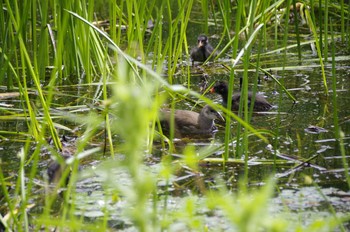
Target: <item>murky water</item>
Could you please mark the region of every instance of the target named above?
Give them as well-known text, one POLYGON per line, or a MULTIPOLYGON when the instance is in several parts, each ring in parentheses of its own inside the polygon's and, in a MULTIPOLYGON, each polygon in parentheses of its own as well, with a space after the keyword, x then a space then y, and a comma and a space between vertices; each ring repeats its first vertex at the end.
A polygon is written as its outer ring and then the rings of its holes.
MULTIPOLYGON (((295 105, 271 78, 266 79, 264 74, 259 74, 260 80, 257 91, 264 94, 269 101, 275 106, 269 114, 253 116, 251 123, 255 128, 271 130, 277 135, 268 137, 270 143, 266 143, 255 137, 251 137, 249 143, 249 159, 253 162, 249 167, 249 185, 253 188, 263 185, 263 181, 273 173, 277 178, 281 194, 272 200, 275 205, 282 205, 283 199, 290 198, 289 207, 292 211, 302 209, 323 211, 326 207, 324 199, 301 202, 296 200, 303 194, 317 194, 317 190, 310 187, 305 188, 311 179, 329 196, 336 194, 331 203, 338 206, 337 210, 344 213, 349 206, 349 201, 342 198, 341 191, 349 191, 345 178, 339 144, 334 133, 334 110, 337 110, 340 129, 344 132, 344 146, 349 164, 350 144, 350 96, 349 92, 350 60, 349 55, 344 54, 344 44, 337 43, 336 78, 336 92, 332 92, 332 76, 330 59, 326 64, 327 83, 329 88, 328 97, 324 93, 324 87, 317 57, 313 55, 311 48, 307 45, 302 47, 302 60, 298 60, 296 50, 288 50, 288 59, 283 59, 284 53, 262 56, 260 66, 271 72, 298 101, 295 105), (271 163, 267 164, 261 161, 266 160, 272 161, 275 159, 289 160, 284 165, 271 163), (336 94, 336 108, 333 101, 334 94, 336 94), (306 163, 301 163, 311 157, 315 157, 306 163), (284 64, 285 70, 281 68, 284 64)), ((105 205, 101 184, 101 180, 97 177, 89 177, 78 182, 77 187, 79 196, 76 203, 78 212, 89 218, 100 217, 105 205), (101 202, 101 207, 96 209, 95 202, 101 202)), ((225 168, 220 164, 207 164, 201 168, 202 174, 201 178, 207 188, 216 188, 215 178, 219 176, 223 178, 228 188, 237 191, 237 184, 244 171, 243 165, 232 164, 228 163, 225 168)), ((27 136, 21 135, 5 135, 1 142, 1 167, 10 183, 15 183, 17 174, 12 171, 18 169, 19 158, 16 156, 27 136)), ((217 80, 229 80, 229 73, 222 68, 222 64, 230 65, 230 53, 216 62, 207 66, 191 68, 191 89, 200 92, 200 86, 209 85, 217 80)), ((54 103, 60 106, 69 107, 95 104, 94 99, 96 87, 65 87, 58 88, 59 92, 55 97, 54 103)), ((177 190, 173 185, 170 190, 173 196, 169 201, 181 201, 181 196, 186 195, 186 191, 201 192, 196 183, 190 184, 184 184, 193 181, 194 176, 186 172, 179 172, 176 180, 179 185, 187 186, 177 190)), ((27 131, 25 121, 13 119, 0 122, 0 131, 27 131)), ((210 144, 222 145, 224 141, 224 128, 219 125, 219 131, 215 136, 214 140, 194 144, 199 147, 210 144)), ((97 163, 101 162, 107 158, 100 154, 84 161, 82 168, 88 170, 97 165, 95 160, 99 159, 97 163)), ((39 166, 41 168, 36 177, 40 182, 45 174, 49 156, 44 154, 39 166)), ((194 46, 201 27, 194 26, 188 30, 189 43, 194 46)), ((187 80, 187 73, 179 72, 174 80, 175 84, 184 84, 187 80)), ((123 200, 118 203, 108 202, 111 211, 118 212, 123 209, 123 200)), ((182 100, 175 106, 180 109, 192 109, 193 103, 182 100)), ((11 98, 0 102, 6 104, 11 104, 21 109, 18 99, 11 98)), ((211 44, 216 45, 218 41, 217 29, 209 28, 212 33, 211 44)), ((111 223, 129 224, 118 214, 111 214, 111 218, 119 218, 111 223)), ((236 71, 236 80, 235 91, 239 90, 238 80, 243 74, 239 67, 236 71)), ((74 128, 79 126, 63 120, 56 120, 62 124, 74 128)), ((207 96, 220 104, 221 98, 217 95, 208 94, 207 96)), ((115 174, 118 178, 123 177, 122 183, 128 183, 124 172, 115 174)), ((155 150, 152 159, 155 163, 159 158, 160 151, 155 150)), ((236 135, 237 122, 233 121, 232 126, 232 136, 236 135)), ((89 107, 85 106, 75 109, 83 113, 87 113, 89 107)), ((178 66, 192 65, 187 57, 182 57, 185 62, 178 66)), ((222 150, 210 156, 220 158, 222 150)), ((251 69, 250 89, 255 72, 251 69)), ((43 194, 38 184, 38 194, 43 194)), ((95 140, 96 145, 104 141, 95 140)), ((58 111, 65 112, 64 107, 58 111)), ((198 107, 193 110, 199 111, 198 107)))
MULTIPOLYGON (((258 91, 263 93, 275 107, 270 114, 253 116, 251 123, 256 129, 266 129, 278 133, 278 137, 270 137, 268 145, 258 138, 251 137, 249 144, 249 160, 257 162, 253 165, 249 165, 249 185, 254 188, 263 185, 265 178, 270 176, 272 171, 279 177, 278 182, 282 194, 273 203, 278 205, 287 197, 297 200, 306 185, 305 176, 310 177, 317 185, 327 189, 332 188, 329 195, 338 193, 342 190, 349 191, 345 179, 339 145, 335 138, 334 129, 334 118, 333 92, 329 90, 329 96, 325 97, 319 67, 313 67, 284 71, 273 71, 273 73, 297 99, 296 105, 280 90, 273 80, 269 79, 265 80, 264 75, 260 75, 262 80, 258 87, 258 91), (283 165, 265 164, 261 160, 273 160, 276 152, 281 155, 294 157, 292 161, 283 165), (293 171, 293 167, 299 163, 295 160, 304 160, 317 155, 314 159, 293 171)), ((350 84, 348 80, 349 72, 348 61, 338 62, 336 67, 338 120, 341 128, 345 135, 344 140, 345 149, 348 156, 350 148, 349 140, 350 132, 350 96, 348 91, 350 84)), ((103 196, 101 184, 101 180, 90 177, 77 183, 77 188, 80 195, 77 199, 77 213, 81 212, 87 218, 99 217, 104 209, 106 202, 102 201, 103 196), (100 209, 95 207, 95 201, 101 201, 100 209)), ((203 174, 201 178, 208 188, 215 188, 216 184, 214 180, 217 176, 222 177, 229 189, 237 189, 238 182, 244 171, 243 165, 229 164, 225 168, 220 164, 207 164, 201 170, 203 174)), ((3 139, 1 157, 3 170, 11 182, 16 180, 17 173, 12 172, 18 169, 19 159, 15 156, 23 145, 20 141, 24 141, 25 137, 20 135, 16 136, 10 135, 7 140, 3 139)), ((85 94, 90 91, 93 96, 94 89, 73 88, 62 88, 56 98, 56 103, 68 107, 67 102, 73 102, 77 105, 94 103, 81 96, 72 96, 72 93, 80 92, 85 94)), ((179 172, 177 184, 185 187, 170 189, 174 196, 183 196, 188 191, 201 192, 193 180, 196 176, 185 172, 179 172)), ((26 124, 20 120, 9 120, 3 122, 1 126, 3 131, 11 131, 15 127, 19 131, 26 131, 26 124)), ((219 125, 219 131, 215 136, 214 141, 197 143, 199 147, 212 143, 219 145, 224 142, 224 128, 219 125)), ((198 70, 194 68, 192 71, 196 72, 191 80, 192 88, 197 91, 203 83, 202 73, 198 74, 198 70)), ((45 174, 49 156, 44 154, 39 166, 43 169, 37 175, 37 180, 42 180, 45 174)), ((218 80, 228 79, 230 74, 224 73, 206 76, 206 80, 209 84, 218 80)), ((339 204, 343 198, 339 196, 333 201, 339 208, 339 212, 347 210, 347 201, 343 204, 339 204)), ((304 209, 311 203, 307 202, 301 206, 299 201, 289 203, 291 209, 299 208, 304 209)), ((192 109, 193 104, 185 101, 180 101, 176 108, 187 109, 192 109)), ((92 159, 87 159, 81 167, 87 170, 94 165, 92 159)), ((115 204, 110 202, 111 210, 117 212, 123 207, 122 203, 115 204)), ((207 96, 217 102, 221 102, 220 96, 209 94, 207 96)), ((330 76, 331 71, 328 66, 327 71, 329 88, 332 84, 330 76)), ((110 222, 120 226, 120 215, 111 215, 119 220, 110 222)), ((236 133, 237 122, 233 121, 232 130, 233 137, 236 133)), ((71 123, 64 120, 59 120, 60 123, 74 127, 71 123)), ((220 151, 210 156, 218 158, 222 157, 220 151)), ((323 210, 321 199, 317 205, 318 210, 323 210)), ((203 73, 210 72, 211 67, 205 67, 203 73)), ((93 158, 102 160, 107 159, 98 155, 93 158)), ((155 156, 154 160, 157 160, 158 151, 154 151, 155 156)), ((81 112, 88 112, 83 106, 81 112)), ((5 102, 13 104, 13 99, 5 102)), ((182 198, 174 198, 173 201, 178 201, 182 198)), ((308 208, 308 210, 315 210, 315 208, 308 208)), ((235 89, 240 89, 237 84, 235 89)), ((318 194, 315 189, 313 194, 318 194)), ((238 77, 242 74, 238 72, 238 77)), ((244 157, 234 157, 239 159, 244 157)), ((122 177, 117 174, 118 178, 122 177)), ((127 183, 126 179, 123 183, 127 183)))

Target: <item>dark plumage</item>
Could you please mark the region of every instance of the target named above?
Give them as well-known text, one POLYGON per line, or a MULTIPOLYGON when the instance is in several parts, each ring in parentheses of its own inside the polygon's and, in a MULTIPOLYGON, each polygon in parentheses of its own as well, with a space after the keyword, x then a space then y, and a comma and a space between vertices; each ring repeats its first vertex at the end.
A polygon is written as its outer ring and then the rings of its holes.
MULTIPOLYGON (((194 66, 194 61, 197 61, 202 62, 206 61, 211 54, 212 54, 214 49, 213 48, 209 43, 208 38, 206 35, 200 35, 197 40, 198 44, 197 47, 193 48, 191 51, 192 66, 193 64, 194 66)), ((212 58, 214 56, 213 54, 212 58)))
POLYGON ((58 183, 61 177, 65 167, 64 167, 59 163, 56 161, 51 161, 48 166, 47 172, 48 176, 49 183, 58 183))
MULTIPOLYGON (((49 183, 57 184, 60 180, 65 170, 70 167, 66 164, 67 159, 68 159, 73 156, 76 151, 76 147, 74 146, 65 146, 67 147, 62 147, 62 151, 58 154, 64 159, 60 161, 56 160, 51 160, 48 164, 47 171, 48 179, 49 183)), ((64 184, 67 185, 69 181, 70 176, 70 172, 68 176, 67 176, 64 184)))
MULTIPOLYGON (((178 138, 186 137, 190 137, 205 136, 212 135, 217 129, 214 124, 214 119, 222 116, 208 105, 203 107, 200 113, 195 112, 186 110, 176 110, 174 114, 174 136, 178 138)), ((162 130, 165 135, 169 135, 170 129, 171 110, 162 110, 160 115, 160 119, 162 130)))
MULTIPOLYGON (((223 103, 223 106, 227 106, 228 90, 227 82, 221 81, 215 84, 210 90, 211 93, 216 93, 222 96, 223 103)), ((255 96, 254 108, 252 109, 255 111, 267 111, 271 109, 272 105, 267 101, 263 95, 257 94, 255 96)), ((236 93, 232 95, 232 105, 231 110, 234 111, 238 111, 241 94, 240 93, 236 93)), ((250 92, 248 94, 248 106, 250 107, 253 94, 254 93, 250 92)))
MULTIPOLYGON (((49 183, 52 183, 57 184, 60 180, 62 176, 64 171, 68 168, 64 160, 63 164, 61 164, 58 161, 54 160, 50 160, 52 161, 48 164, 47 171, 47 175, 49 178, 49 183)), ((67 185, 69 181, 69 176, 71 175, 68 175, 65 181, 64 185, 67 185)), ((69 157, 67 156, 62 156, 65 160, 69 157)))

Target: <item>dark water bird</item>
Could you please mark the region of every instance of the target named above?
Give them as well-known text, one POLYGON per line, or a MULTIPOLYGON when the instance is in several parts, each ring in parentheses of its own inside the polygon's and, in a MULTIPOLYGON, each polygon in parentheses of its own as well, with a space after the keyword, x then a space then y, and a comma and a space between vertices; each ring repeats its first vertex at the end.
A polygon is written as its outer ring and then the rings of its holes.
MULTIPOLYGON (((227 106, 228 91, 228 87, 227 83, 223 81, 218 81, 210 90, 211 93, 216 93, 222 96, 223 106, 227 106)), ((264 96, 259 94, 255 94, 255 99, 254 106, 253 110, 257 112, 266 111, 270 110, 273 106, 266 100, 264 96)), ((241 93, 234 93, 232 96, 232 101, 231 110, 234 111, 238 111, 240 101, 241 93)), ((252 92, 248 92, 248 107, 250 107, 252 98, 253 98, 253 94, 252 92)))
MULTIPOLYGON (((207 104, 202 109, 200 113, 195 112, 187 110, 175 110, 174 115, 174 135, 176 138, 191 137, 204 137, 211 136, 218 130, 214 124, 214 120, 218 118, 223 118, 220 114, 207 104)), ((170 110, 162 110, 160 113, 160 121, 163 133, 168 136, 170 132, 170 128, 171 112, 170 110)))
POLYGON ((64 185, 64 186, 68 184, 70 177, 70 167, 67 163, 67 160, 73 156, 75 154, 76 150, 75 138, 71 138, 69 137, 63 136, 61 140, 61 142, 63 146, 61 150, 62 151, 57 152, 57 156, 61 156, 56 159, 51 160, 48 164, 47 170, 48 182, 52 184, 58 184, 64 172, 68 169, 69 169, 69 173, 65 180, 64 185), (57 159, 62 159, 60 161, 58 160, 57 159))
POLYGON ((49 163, 47 170, 47 172, 49 183, 58 183, 62 175, 65 168, 60 163, 56 161, 53 161, 49 163))
MULTIPOLYGON (((48 179, 49 183, 58 184, 62 176, 64 171, 68 168, 69 168, 65 160, 67 160, 70 156, 63 155, 61 154, 64 160, 63 162, 59 162, 56 160, 51 160, 48 165, 47 170, 48 179)), ((65 185, 67 185, 69 181, 70 175, 70 173, 66 178, 64 184, 65 185)))
MULTIPOLYGON (((209 43, 208 37, 205 35, 199 35, 198 38, 197 43, 198 41, 197 47, 196 47, 191 50, 191 54, 192 64, 193 66, 195 61, 203 62, 207 60, 210 55, 212 54, 214 49, 213 48, 209 43)), ((213 55, 214 57, 214 54, 213 55)))

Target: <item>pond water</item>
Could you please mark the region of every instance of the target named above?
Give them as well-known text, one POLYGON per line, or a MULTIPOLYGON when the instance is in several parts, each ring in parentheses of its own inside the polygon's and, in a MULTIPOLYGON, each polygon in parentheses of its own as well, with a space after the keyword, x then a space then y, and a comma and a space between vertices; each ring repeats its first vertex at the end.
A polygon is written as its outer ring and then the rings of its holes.
MULTIPOLYGON (((302 57, 299 61, 296 49, 287 50, 287 59, 283 58, 284 52, 261 56, 260 66, 273 74, 296 99, 298 103, 293 103, 273 80, 260 73, 259 77, 258 92, 263 93, 274 107, 268 114, 254 114, 250 123, 254 128, 270 130, 278 135, 268 137, 270 143, 265 143, 260 139, 252 136, 249 140, 249 186, 254 189, 264 185, 264 182, 273 172, 279 187, 279 192, 271 201, 271 213, 281 212, 283 207, 287 206, 291 213, 310 215, 314 213, 325 217, 329 216, 329 204, 334 206, 340 214, 348 211, 350 206, 348 185, 345 178, 344 165, 334 130, 334 111, 337 111, 339 125, 344 134, 343 143, 346 153, 346 161, 349 165, 350 147, 350 81, 350 59, 344 44, 336 42, 336 92, 331 91, 332 81, 331 59, 327 61, 325 71, 329 90, 326 96, 318 59, 314 54, 309 44, 302 46, 302 57), (276 159, 286 161, 284 164, 271 162, 276 159), (328 198, 321 197, 319 190, 328 198), (338 106, 334 106, 334 95, 338 106), (320 190, 314 186, 320 186, 320 190)), ((122 200, 117 203, 111 201, 106 209, 105 193, 101 184, 106 176, 99 164, 108 159, 102 152, 86 158, 80 166, 88 177, 77 181, 77 213, 91 220, 102 217, 105 210, 109 210, 111 227, 119 228, 131 226, 131 222, 120 213, 124 206, 122 200), (92 171, 94 176, 89 175, 92 171)), ((228 188, 237 192, 239 179, 244 173, 244 165, 228 162, 225 166, 219 162, 206 162, 200 165, 200 179, 208 189, 217 187, 216 178, 221 177, 228 188)), ((61 113, 71 107, 77 106, 76 111, 87 115, 90 106, 95 104, 94 98, 98 87, 68 86, 57 88, 54 103, 61 113)), ((229 80, 229 72, 222 67, 223 64, 230 66, 231 61, 229 52, 214 63, 202 66, 191 67, 191 89, 198 92, 202 91, 201 87, 210 85, 217 80, 229 80)), ((1 142, 1 167, 9 183, 15 184, 20 159, 16 156, 27 136, 19 134, 3 136, 1 142)), ((183 204, 181 197, 193 193, 197 195, 196 204, 201 204, 201 190, 196 181, 198 175, 181 169, 173 179, 176 184, 169 187, 170 210, 183 204)), ((198 148, 209 145, 220 147, 209 158, 221 158, 225 134, 223 124, 218 124, 219 130, 212 141, 189 141, 198 148)), ((27 131, 27 125, 23 120, 9 119, 0 122, 0 131, 27 131)), ((38 166, 40 170, 37 176, 37 200, 43 194, 41 182, 44 178, 50 155, 44 152, 38 166)), ((184 54, 184 63, 178 64, 179 72, 174 78, 174 84, 186 85, 188 75, 183 70, 192 64, 184 54)), ((191 22, 188 31, 188 43, 195 47, 197 37, 202 28, 191 22)), ((150 169, 156 169, 163 152, 157 149, 148 157, 150 169)), ((199 111, 191 101, 180 100, 175 108, 199 111)), ((59 118, 56 122, 69 127, 76 132, 73 136, 79 136, 80 129, 78 125, 59 118)), ((217 45, 220 29, 209 26, 211 44, 217 45)), ((113 173, 121 184, 128 184, 128 177, 121 169, 113 173)), ((220 212, 216 212, 210 216, 206 212, 202 212, 203 217, 208 217, 209 228, 219 225, 209 225, 216 222, 210 217, 217 217, 219 222, 222 216, 220 212)), ((18 98, 2 99, 1 104, 10 104, 22 112, 18 98)), ((104 143, 97 135, 91 146, 99 146, 104 143)), ((219 96, 214 94, 205 95, 220 104, 221 100, 219 96)), ((250 70, 249 88, 252 88, 255 70, 250 70)), ((239 66, 236 70, 236 80, 243 76, 243 70, 239 66)), ((232 121, 232 135, 236 136, 237 122, 232 121)), ((222 230, 230 228, 226 221, 219 226, 222 230)), ((297 42, 291 33, 288 43, 293 44, 297 42)), ((256 58, 254 48, 252 54, 252 63, 256 58)), ((236 81, 235 90, 239 90, 239 81, 236 81)), ((4 205, 5 199, 1 198, 0 205, 4 205)), ((62 134, 71 134, 62 130, 62 134)), ((236 150, 231 148, 231 155, 236 150)), ((181 224, 173 227, 181 228, 181 224)), ((307 41, 306 35, 302 42, 307 41)), ((31 145, 34 151, 35 144, 31 145)), ((235 159, 244 159, 242 156, 235 159)))

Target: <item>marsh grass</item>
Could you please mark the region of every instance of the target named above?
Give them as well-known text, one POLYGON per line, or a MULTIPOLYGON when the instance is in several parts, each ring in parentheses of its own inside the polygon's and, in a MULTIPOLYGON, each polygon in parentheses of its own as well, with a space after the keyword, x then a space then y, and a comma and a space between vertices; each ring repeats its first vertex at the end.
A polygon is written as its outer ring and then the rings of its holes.
MULTIPOLYGON (((110 26, 108 34, 93 23, 96 19, 94 13, 100 3, 93 0, 68 2, 6 1, 2 4, 0 15, 1 46, 0 59, 2 64, 1 81, 9 90, 18 89, 22 101, 23 113, 22 119, 28 126, 26 141, 19 153, 20 161, 16 183, 8 183, 0 165, 0 182, 7 209, 1 208, 0 221, 10 231, 28 231, 32 229, 87 230, 108 229, 109 215, 107 208, 102 219, 91 223, 86 223, 83 216, 77 216, 75 207, 78 201, 76 186, 79 177, 78 162, 96 150, 88 148, 90 140, 101 130, 105 130, 104 155, 112 157, 112 161, 107 160, 97 167, 108 176, 116 166, 130 175, 129 186, 121 186, 107 178, 103 183, 106 203, 110 200, 110 192, 115 192, 111 199, 116 198, 126 203, 125 215, 139 231, 176 230, 171 226, 180 221, 187 230, 208 230, 205 220, 197 215, 203 209, 210 213, 221 210, 231 226, 239 231, 271 230, 282 231, 289 227, 296 228, 303 225, 291 225, 287 218, 274 218, 264 212, 276 186, 273 180, 266 180, 266 185, 259 190, 252 191, 246 187, 249 182, 248 158, 250 137, 255 136, 265 143, 279 136, 279 132, 257 130, 250 125, 253 110, 248 108, 247 92, 250 83, 257 92, 258 72, 263 70, 259 67, 261 57, 270 53, 264 52, 267 31, 272 28, 275 32, 282 27, 285 31, 281 47, 269 52, 272 53, 283 52, 283 64, 278 68, 285 69, 287 57, 286 51, 292 47, 297 47, 300 60, 302 42, 297 39, 297 44, 288 44, 289 19, 290 7, 296 1, 238 1, 236 6, 228 0, 219 1, 216 7, 214 1, 200 1, 204 21, 203 32, 209 32, 208 19, 212 14, 217 25, 221 19, 223 32, 217 49, 223 47, 217 58, 223 57, 225 52, 232 54, 234 61, 229 64, 229 93, 233 92, 234 83, 237 82, 235 72, 238 66, 243 70, 242 100, 243 112, 231 113, 229 100, 227 108, 218 106, 210 99, 188 88, 191 84, 191 66, 185 67, 187 86, 173 84, 179 63, 188 58, 188 41, 186 33, 195 1, 136 1, 108 1, 110 26), (232 196, 219 177, 216 183, 222 183, 218 189, 210 190, 198 184, 205 203, 199 206, 194 197, 183 197, 181 210, 170 211, 168 188, 175 170, 170 156, 175 150, 172 138, 163 140, 164 157, 160 164, 163 168, 153 173, 145 171, 144 154, 152 153, 154 140, 157 136, 156 129, 159 125, 158 110, 167 99, 173 111, 177 102, 187 99, 205 103, 225 113, 225 143, 220 147, 209 146, 198 151, 192 147, 185 148, 183 158, 178 161, 181 167, 190 169, 194 173, 198 171, 198 163, 224 147, 223 158, 218 160, 224 164, 244 155, 244 177, 240 181, 240 192, 232 196), (80 124, 83 131, 76 146, 73 159, 69 162, 59 157, 62 146, 52 107, 56 86, 65 85, 65 81, 88 86, 99 85, 92 100, 100 104, 100 113, 90 112, 86 115, 70 114, 59 117, 80 124), (70 181, 62 197, 55 192, 64 185, 70 169, 65 171, 54 191, 46 193, 41 212, 30 219, 29 215, 34 189, 34 180, 38 173, 42 147, 49 147, 54 158, 71 169, 70 181), (157 181, 163 180, 167 183, 164 200, 159 200, 157 181), (257 74, 251 79, 247 78, 252 56, 257 58, 257 65, 253 66, 257 74), (54 205, 57 200, 62 202, 59 213, 52 218, 54 205), (238 131, 234 137, 231 129, 231 120, 238 121, 238 131), (276 10, 286 4, 279 22, 276 10), (148 34, 150 20, 154 25, 152 33, 148 34), (118 144, 113 140, 117 135, 123 142, 118 144), (46 142, 47 136, 52 138, 53 146, 46 142), (258 45, 257 54, 252 55, 253 47, 258 45), (5 187, 12 184, 15 190, 11 191, 5 187), (78 80, 66 80, 71 74, 78 80), (226 44, 221 44, 225 37, 230 38, 226 44), (44 117, 38 118, 38 107, 44 117), (30 95, 35 90, 35 103, 30 95), (53 67, 47 76, 47 67, 53 67), (275 16, 275 21, 268 25, 275 16)), ((328 94, 324 63, 327 59, 328 40, 334 41, 334 29, 330 20, 330 12, 339 16, 341 23, 341 37, 344 42, 349 25, 348 8, 343 1, 330 7, 326 4, 325 18, 317 21, 313 9, 315 3, 311 2, 311 10, 304 8, 307 25, 313 36, 310 43, 315 43, 324 86, 324 93, 328 94), (317 31, 317 22, 321 29, 320 38, 317 31)), ((343 159, 343 167, 348 169, 344 144, 344 136, 336 120, 338 113, 334 109, 335 131, 343 159)), ((336 92, 334 44, 332 42, 333 92, 336 92)), ((286 91, 284 83, 274 79, 282 91, 286 91)), ((338 227, 342 222, 335 217, 332 226, 338 227)), ((295 7, 295 27, 298 38, 299 32, 295 7)), ((335 107, 337 102, 336 94, 332 94, 335 107)), ((347 181, 350 187, 350 177, 345 170, 347 181)), ((304 231, 318 231, 311 226, 304 231)), ((276 125, 282 123, 277 116, 276 125)), ((279 146, 276 138, 275 148, 279 146)))

